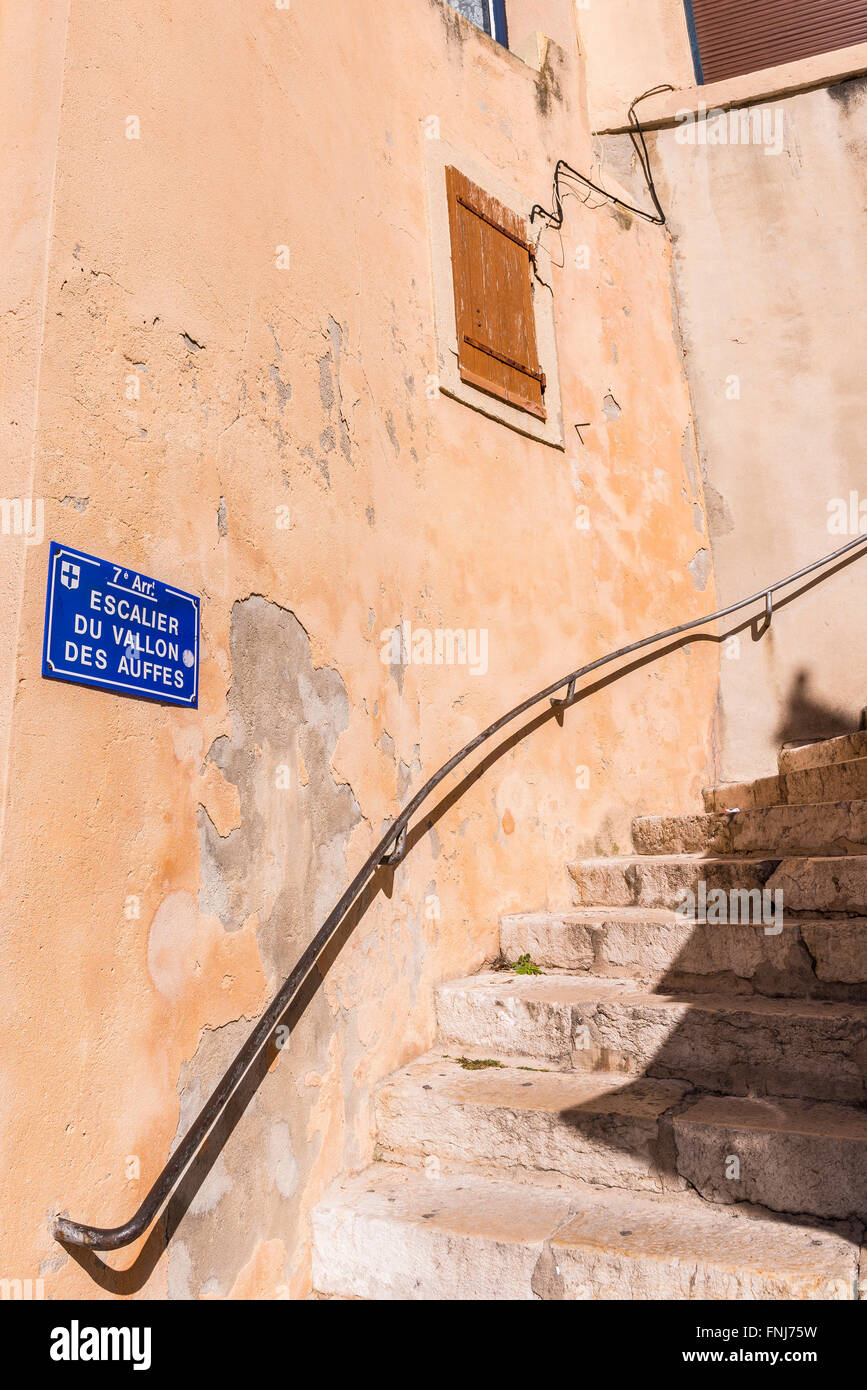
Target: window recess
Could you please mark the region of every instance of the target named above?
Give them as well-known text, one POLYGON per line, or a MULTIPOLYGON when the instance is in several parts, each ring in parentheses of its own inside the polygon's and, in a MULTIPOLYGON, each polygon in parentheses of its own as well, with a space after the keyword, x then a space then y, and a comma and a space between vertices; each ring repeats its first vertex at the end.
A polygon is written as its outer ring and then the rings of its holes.
POLYGON ((504 47, 508 47, 508 39, 505 6, 505 0, 448 0, 449 5, 488 34, 504 47))

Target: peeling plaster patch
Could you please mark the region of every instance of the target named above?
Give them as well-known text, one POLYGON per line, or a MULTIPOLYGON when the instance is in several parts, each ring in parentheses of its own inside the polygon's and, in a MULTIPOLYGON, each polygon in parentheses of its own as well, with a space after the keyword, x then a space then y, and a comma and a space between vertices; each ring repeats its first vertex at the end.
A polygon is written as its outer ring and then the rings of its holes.
POLYGON ((711 563, 710 552, 705 548, 701 548, 696 553, 688 567, 692 576, 694 587, 700 591, 705 590, 711 570, 711 563))
POLYGON ((230 633, 232 682, 228 698, 233 736, 216 740, 206 757, 239 792, 240 827, 221 838, 205 814, 198 814, 203 883, 200 898, 201 910, 216 914, 227 930, 237 930, 254 914, 258 915, 260 950, 270 969, 282 976, 295 964, 295 957, 346 885, 345 845, 361 814, 350 788, 336 781, 331 762, 339 736, 349 723, 349 699, 339 674, 329 667, 315 668, 308 635, 293 613, 257 595, 233 604, 230 633), (303 768, 304 778, 291 778, 289 786, 278 785, 278 767, 303 768))
POLYGON ((693 497, 698 496, 699 482, 695 465, 696 451, 696 441, 694 428, 691 422, 684 427, 681 445, 681 457, 693 497))
POLYGON ((221 837, 204 807, 200 805, 196 813, 200 844, 202 884, 200 888, 198 902, 199 910, 202 914, 216 916, 228 931, 240 930, 242 920, 234 920, 227 886, 222 876, 218 859, 212 847, 221 837))
POLYGON ((385 418, 385 423, 387 432, 396 456, 400 455, 400 446, 391 412, 387 412, 385 418))
POLYGON ((282 1121, 272 1123, 268 1133, 266 1164, 268 1173, 283 1198, 291 1198, 297 1190, 299 1179, 298 1165, 292 1149, 289 1125, 282 1121))
POLYGON ((275 330, 272 324, 268 322, 267 326, 272 338, 277 356, 278 362, 281 362, 283 358, 283 352, 278 341, 275 330))
POLYGON ((342 350, 343 342, 343 332, 339 322, 329 315, 327 325, 327 331, 333 347, 335 355, 338 360, 342 350))
POLYGON ((369 526, 373 527, 375 520, 375 516, 374 507, 368 506, 365 511, 365 515, 369 526))
POLYGON ((278 410, 282 415, 286 403, 292 399, 292 389, 291 384, 283 382, 280 376, 277 364, 272 363, 269 367, 269 376, 276 389, 278 397, 278 410))
POLYGON ((604 396, 602 406, 603 412, 609 420, 616 420, 620 418, 622 414, 621 408, 610 392, 604 396))
POLYGON ((83 513, 87 508, 89 504, 89 497, 80 497, 68 495, 61 499, 61 505, 67 506, 71 506, 80 513, 83 513))
POLYGON ((343 406, 343 393, 340 378, 340 365, 343 348, 343 328, 333 317, 329 316, 327 324, 327 334, 331 345, 329 351, 318 359, 320 397, 324 408, 333 422, 320 436, 320 445, 327 452, 333 451, 339 433, 340 450, 347 462, 352 466, 352 447, 348 423, 343 406), (336 405, 336 421, 334 418, 336 405))
POLYGON ((319 469, 327 485, 330 487, 330 475, 327 462, 324 458, 319 458, 308 445, 300 450, 302 456, 307 457, 313 461, 319 469))
POLYGON ((324 408, 330 414, 334 405, 334 388, 332 374, 332 359, 330 351, 319 358, 319 389, 321 401, 324 408))
POLYGON ((198 803, 206 812, 219 836, 223 839, 240 826, 240 804, 237 788, 227 783, 214 763, 205 763, 201 770, 202 784, 198 803))
POLYGON ((708 526, 711 536, 715 537, 730 534, 734 529, 734 519, 726 501, 722 494, 710 483, 705 483, 705 494, 708 518, 708 526))
POLYGON ((195 353, 203 351, 206 345, 198 342, 185 332, 181 332, 181 336, 187 349, 195 353))
POLYGON ((225 537, 228 533, 227 514, 225 499, 221 496, 217 513, 217 521, 218 533, 221 537, 225 537))
POLYGON ((693 503, 692 507, 694 528, 698 534, 703 534, 704 528, 704 519, 701 507, 698 503, 693 503))

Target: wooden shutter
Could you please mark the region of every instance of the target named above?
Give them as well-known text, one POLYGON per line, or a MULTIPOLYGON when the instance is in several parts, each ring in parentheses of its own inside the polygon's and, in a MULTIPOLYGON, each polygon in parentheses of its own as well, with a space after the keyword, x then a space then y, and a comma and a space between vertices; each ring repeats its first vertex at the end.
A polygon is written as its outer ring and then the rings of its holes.
POLYGON ((538 362, 532 289, 530 248, 522 219, 450 166, 446 169, 459 367, 461 380, 542 419, 547 418, 543 399, 546 380, 538 362))
POLYGON ((701 62, 700 80, 707 83, 773 66, 867 41, 867 7, 864 0, 686 0, 688 17, 691 2, 694 31, 701 62))

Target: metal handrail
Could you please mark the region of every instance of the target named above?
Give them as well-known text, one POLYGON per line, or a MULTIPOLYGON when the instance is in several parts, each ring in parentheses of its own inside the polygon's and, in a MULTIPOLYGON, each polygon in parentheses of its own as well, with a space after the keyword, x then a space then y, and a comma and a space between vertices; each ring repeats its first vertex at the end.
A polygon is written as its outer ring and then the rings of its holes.
POLYGON ((867 534, 861 535, 830 554, 745 599, 701 617, 620 648, 580 668, 527 699, 473 738, 430 778, 395 819, 345 891, 250 1034, 180 1144, 175 1149, 133 1217, 122 1226, 107 1229, 83 1225, 61 1215, 54 1219, 53 1234, 59 1242, 99 1250, 115 1250, 132 1242, 148 1229, 222 1112, 226 1104, 278 1024, 306 976, 379 868, 397 866, 405 855, 408 822, 442 780, 480 746, 523 713, 547 699, 562 711, 574 701, 576 682, 584 676, 638 650, 705 625, 759 602, 764 601, 764 631, 773 618, 773 594, 860 546, 867 546, 867 534), (560 699, 551 698, 565 687, 567 693, 560 699))

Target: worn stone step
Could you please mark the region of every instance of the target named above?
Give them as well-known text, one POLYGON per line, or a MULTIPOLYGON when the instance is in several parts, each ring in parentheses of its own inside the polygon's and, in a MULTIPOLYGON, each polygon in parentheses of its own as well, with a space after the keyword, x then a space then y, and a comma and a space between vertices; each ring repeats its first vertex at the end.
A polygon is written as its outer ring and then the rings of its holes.
POLYGON ((698 884, 703 881, 708 891, 719 889, 726 891, 764 889, 780 862, 778 858, 726 857, 703 857, 696 855, 660 855, 656 856, 620 856, 582 859, 567 866, 574 885, 573 895, 576 906, 624 907, 628 906, 675 909, 685 891, 698 892, 698 884))
POLYGON ((416 1061, 381 1083, 376 1095, 377 1157, 388 1162, 405 1162, 431 1170, 472 1164, 502 1169, 531 1178, 541 1170, 590 1183, 656 1192, 686 1188, 686 1182, 676 1175, 670 1155, 670 1141, 660 1121, 684 1096, 686 1083, 648 1079, 623 1087, 623 1077, 504 1065, 466 1070, 455 1057, 436 1052, 416 1061))
POLYGON ((631 908, 579 908, 567 913, 529 913, 504 916, 500 923, 501 954, 513 963, 526 954, 541 969, 576 972, 603 978, 630 978, 652 989, 731 992, 867 1001, 867 917, 838 919, 784 918, 781 932, 750 924, 698 924, 665 909, 631 908))
POLYGON ((633 843, 637 854, 654 855, 700 853, 726 856, 740 854, 829 856, 867 853, 867 799, 849 802, 782 805, 727 814, 717 813, 639 817, 633 823, 633 843))
POLYGON ((867 1004, 715 994, 665 995, 643 991, 631 980, 601 980, 563 975, 520 976, 488 972, 438 986, 436 995, 439 1041, 445 1051, 476 1046, 497 1057, 518 1054, 585 1071, 617 1072, 679 1080, 723 1094, 770 1094, 860 1103, 867 1101, 867 1004))
POLYGON ((775 1097, 703 1097, 673 1117, 677 1172, 707 1199, 722 1203, 752 1202, 779 1212, 803 1212, 826 1218, 867 1220, 867 1111, 847 1106, 775 1097))
POLYGON ((867 1220, 867 1110, 831 1103, 776 1097, 704 1096, 684 1101, 686 1083, 643 1078, 625 1083, 622 1075, 571 1072, 505 1064, 467 1068, 454 1056, 435 1051, 382 1082, 376 1095, 377 1159, 424 1168, 428 1175, 475 1168, 530 1182, 541 1172, 594 1185, 665 1193, 693 1187, 709 1200, 728 1204, 746 1201, 777 1211, 837 1219, 867 1220))
POLYGON ((776 775, 756 779, 745 783, 724 783, 708 788, 704 788, 702 792, 705 813, 724 813, 735 809, 744 810, 768 808, 785 802, 782 778, 776 775))
POLYGON ((772 859, 746 855, 726 858, 695 855, 628 856, 579 860, 569 866, 576 906, 641 907, 693 910, 703 901, 713 906, 712 894, 727 894, 723 917, 745 916, 773 926, 781 904, 786 913, 867 914, 867 856, 853 854, 842 856, 789 857, 772 859), (756 894, 751 903, 746 894, 756 894), (766 889, 767 898, 758 897, 766 889))
POLYGON ((801 858, 792 856, 781 860, 776 870, 767 883, 767 889, 774 894, 781 892, 785 910, 792 913, 847 913, 855 915, 867 913, 867 856, 859 855, 801 858))
POLYGON ((415 1169, 378 1164, 332 1186, 313 1211, 313 1285, 320 1296, 385 1300, 451 1300, 766 1299, 770 1300, 855 1299, 859 1249, 851 1239, 819 1225, 771 1217, 752 1208, 712 1206, 689 1194, 661 1197, 595 1189, 585 1196, 473 1175, 451 1174, 434 1179, 415 1169))
POLYGON ((858 1246, 853 1236, 790 1218, 770 1217, 757 1208, 693 1207, 676 1197, 658 1198, 613 1192, 597 1203, 588 1204, 551 1240, 551 1295, 566 1300, 856 1300, 857 1292, 858 1246))
POLYGON ((795 747, 781 749, 778 755, 778 771, 783 774, 867 757, 867 730, 860 730, 833 738, 795 747))
POLYGON ((703 791, 705 812, 723 812, 736 808, 742 811, 770 807, 777 804, 801 804, 858 800, 867 798, 867 758, 862 757, 845 761, 798 769, 775 776, 759 778, 745 783, 726 783, 703 791))

